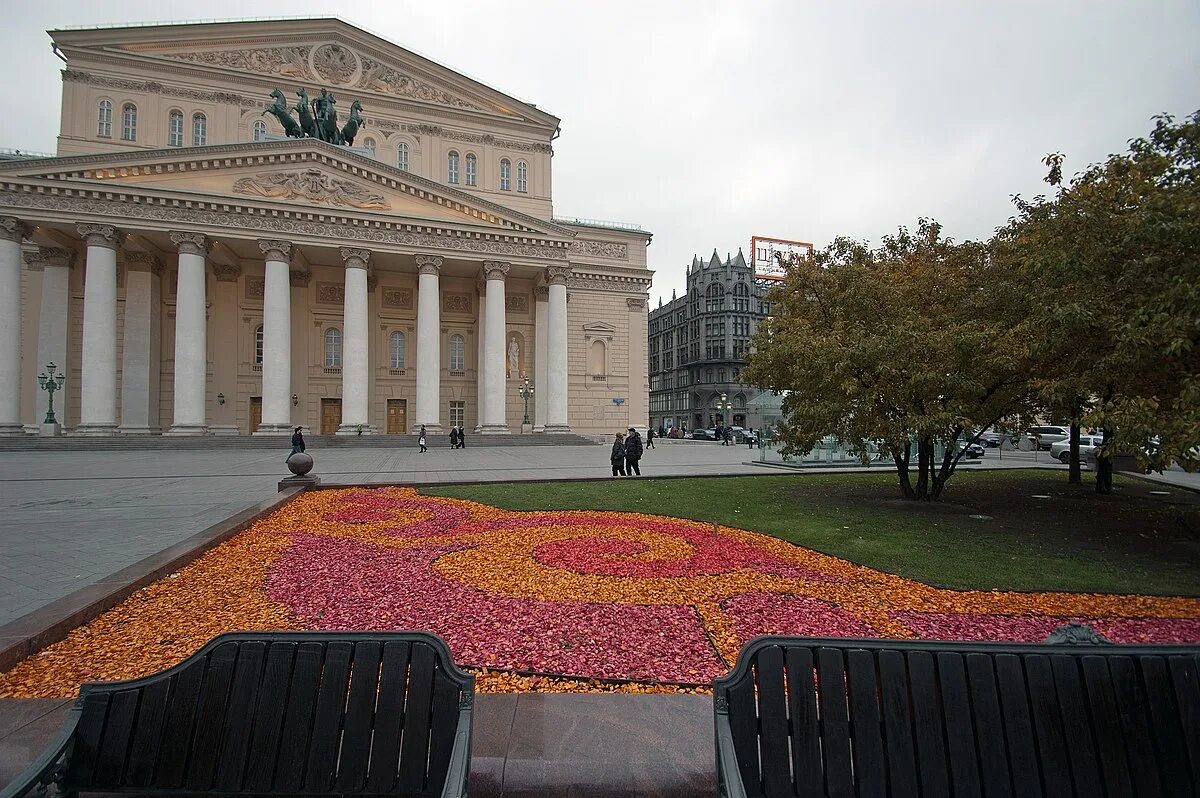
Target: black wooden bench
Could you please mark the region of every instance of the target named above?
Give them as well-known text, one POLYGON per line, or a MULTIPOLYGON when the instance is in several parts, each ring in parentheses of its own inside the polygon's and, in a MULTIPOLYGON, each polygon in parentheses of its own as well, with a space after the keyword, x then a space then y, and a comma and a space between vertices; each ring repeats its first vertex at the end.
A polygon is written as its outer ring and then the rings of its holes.
POLYGON ((0 798, 16 798, 46 784, 69 796, 79 792, 177 794, 466 796, 475 679, 455 666, 443 640, 429 633, 266 632, 221 634, 179 665, 154 675, 133 681, 85 684, 58 739, 20 777, 0 792, 0 798))
POLYGON ((716 681, 714 694, 719 782, 722 796, 1033 796, 1094 798, 1120 796, 1200 796, 1200 646, 1120 646, 1091 643, 1004 644, 762 637, 747 643, 733 672, 716 681))

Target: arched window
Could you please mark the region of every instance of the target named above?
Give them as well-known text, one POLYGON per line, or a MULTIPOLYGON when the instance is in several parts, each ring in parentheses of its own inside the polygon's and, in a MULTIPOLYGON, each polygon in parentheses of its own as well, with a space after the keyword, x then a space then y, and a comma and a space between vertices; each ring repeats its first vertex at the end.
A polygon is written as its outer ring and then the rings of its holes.
POLYGON ((402 142, 398 145, 397 152, 397 167, 402 171, 409 171, 409 144, 402 142))
POLYGON ((447 183, 456 184, 459 182, 459 154, 455 151, 449 151, 447 158, 447 183))
POLYGON ((112 133, 112 102, 106 99, 102 99, 98 101, 97 112, 97 136, 111 137, 112 133))
POLYGON ((500 189, 506 191, 511 190, 511 162, 507 159, 500 160, 500 189))
POLYGON ((325 348, 324 361, 325 368, 340 368, 342 363, 342 338, 340 330, 334 327, 330 327, 326 332, 324 336, 324 344, 325 348))
POLYGON ((137 119, 137 111, 136 106, 131 103, 128 103, 123 106, 122 123, 122 139, 129 141, 136 141, 137 119))
POLYGON ((713 312, 723 310, 724 300, 724 290, 722 285, 714 282, 709 285, 706 291, 706 312, 713 312))
POLYGON ((525 161, 519 161, 517 167, 517 191, 523 193, 528 192, 528 167, 525 161))
POLYGON ((705 370, 706 379, 706 383, 713 383, 713 368, 709 368, 705 370))
POLYGON ((260 366, 263 362, 264 344, 264 326, 260 325, 255 329, 254 348, 254 363, 260 366))
POLYGON ((477 157, 472 153, 466 154, 466 185, 473 186, 477 185, 477 157))
POLYGON ((376 155, 376 141, 372 138, 365 138, 363 146, 366 149, 370 158, 375 159, 376 155))
POLYGON ((463 371, 465 367, 465 342, 462 335, 457 334, 450 336, 449 347, 449 369, 452 371, 463 371))
POLYGON ((256 120, 253 126, 253 141, 258 142, 266 139, 267 131, 267 126, 265 120, 256 120))
POLYGON ((744 282, 740 282, 735 285, 733 293, 734 295, 734 307, 735 311, 744 312, 749 312, 750 308, 750 292, 748 287, 744 282))
POLYGON ((202 146, 206 145, 207 131, 207 119, 204 113, 198 112, 193 115, 192 124, 192 146, 202 146))
POLYGON ((396 370, 401 370, 406 368, 405 361, 405 347, 406 341, 404 333, 399 331, 393 331, 389 338, 389 368, 396 370))
POLYGON ((726 372, 723 368, 718 370, 718 383, 724 383, 725 381, 726 372))
POLYGON ((590 346, 588 368, 589 374, 596 376, 602 376, 606 375, 606 346, 604 342, 600 340, 594 340, 590 346))
POLYGON ((168 136, 168 145, 174 147, 179 147, 183 146, 183 113, 178 110, 173 110, 169 113, 168 136))

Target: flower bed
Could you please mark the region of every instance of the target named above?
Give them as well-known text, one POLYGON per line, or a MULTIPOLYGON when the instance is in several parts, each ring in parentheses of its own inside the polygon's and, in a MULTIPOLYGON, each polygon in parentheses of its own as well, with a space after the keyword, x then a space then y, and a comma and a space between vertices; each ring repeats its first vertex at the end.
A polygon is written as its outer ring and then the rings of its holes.
POLYGON ((424 629, 445 637, 458 663, 476 670, 480 691, 701 691, 731 666, 742 644, 757 634, 911 637, 942 639, 1037 640, 1066 619, 1089 623, 1117 642, 1200 642, 1200 600, 1076 594, 948 591, 887 574, 755 533, 660 516, 589 511, 511 512, 463 500, 424 497, 412 489, 383 488, 308 492, 170 577, 155 583, 0 677, 0 696, 72 696, 81 681, 134 678, 177 663, 218 632, 242 629, 424 629))

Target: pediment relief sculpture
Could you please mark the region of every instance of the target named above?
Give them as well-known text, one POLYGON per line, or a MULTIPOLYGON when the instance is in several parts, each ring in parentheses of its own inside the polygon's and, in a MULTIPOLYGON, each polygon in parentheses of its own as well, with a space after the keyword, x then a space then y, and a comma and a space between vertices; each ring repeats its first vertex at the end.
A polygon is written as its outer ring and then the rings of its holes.
POLYGON ((384 196, 356 183, 331 176, 316 169, 307 169, 302 171, 280 172, 264 172, 237 180, 233 187, 233 193, 277 199, 301 199, 312 203, 387 211, 391 206, 384 196))
POLYGON ((366 90, 464 109, 481 110, 479 106, 455 96, 441 89, 415 79, 390 66, 369 58, 364 58, 361 77, 356 85, 366 90))
POLYGON ((217 67, 229 68, 252 73, 301 78, 313 78, 309 65, 309 54, 312 47, 278 47, 246 50, 227 50, 181 53, 162 53, 168 58, 217 67))

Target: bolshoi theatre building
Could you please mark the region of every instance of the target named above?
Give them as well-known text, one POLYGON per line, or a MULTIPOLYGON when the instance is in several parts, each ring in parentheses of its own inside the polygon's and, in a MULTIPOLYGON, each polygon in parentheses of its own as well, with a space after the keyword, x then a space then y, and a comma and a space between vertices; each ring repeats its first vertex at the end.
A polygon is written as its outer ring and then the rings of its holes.
POLYGON ((321 434, 398 434, 460 426, 486 433, 605 433, 648 423, 647 339, 648 233, 635 226, 553 216, 552 158, 559 118, 336 18, 70 29, 50 31, 55 53, 64 61, 60 134, 55 157, 6 156, 0 163, 0 434, 46 434, 47 393, 39 380, 51 362, 66 379, 53 398, 57 422, 70 435, 282 434, 299 425, 321 434), (529 426, 522 424, 528 387, 529 426))

